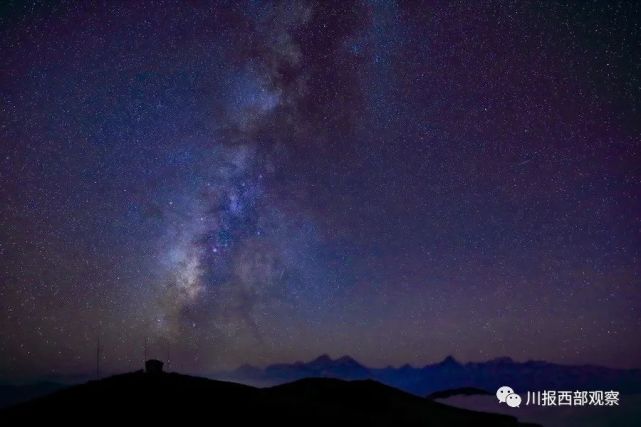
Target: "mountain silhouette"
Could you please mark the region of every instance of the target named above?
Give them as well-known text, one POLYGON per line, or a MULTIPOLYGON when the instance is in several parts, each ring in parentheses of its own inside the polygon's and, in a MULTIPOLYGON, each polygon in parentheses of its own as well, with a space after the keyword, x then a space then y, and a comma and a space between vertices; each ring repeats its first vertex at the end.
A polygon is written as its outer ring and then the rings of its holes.
POLYGON ((436 392, 432 393, 426 397, 429 399, 433 400, 438 399, 443 399, 454 396, 459 396, 482 395, 491 395, 493 394, 488 392, 488 391, 473 387, 463 387, 461 388, 453 389, 436 392))
MULTIPOLYGON (((233 383, 171 373, 150 374, 139 371, 71 387, 37 399, 8 408, 0 412, 0 422, 5 425, 42 421, 50 423, 80 424, 114 422, 129 423, 133 421, 158 422, 165 424, 174 421, 181 424, 191 420, 215 424, 220 423, 274 425, 348 425, 411 426, 437 425, 460 426, 477 425, 500 426, 526 426, 514 417, 459 409, 418 397, 371 380, 348 381, 325 378, 313 378, 264 389, 233 383)), ((352 364, 345 360, 340 363, 352 364)))
POLYGON ((365 366, 349 356, 333 359, 325 354, 311 361, 270 365, 263 369, 247 365, 233 371, 213 373, 211 377, 264 386, 280 384, 310 377, 336 378, 345 380, 372 379, 419 396, 426 396, 434 392, 469 387, 492 391, 505 384, 521 390, 544 389, 601 389, 618 390, 623 393, 641 393, 641 369, 617 369, 588 365, 574 366, 538 361, 517 362, 508 357, 503 357, 483 362, 462 363, 450 356, 437 363, 416 367, 407 364, 400 367, 373 368, 365 366))
POLYGON ((6 407, 20 402, 25 401, 48 394, 61 389, 66 385, 55 382, 43 381, 37 383, 22 385, 4 384, 0 384, 0 408, 6 407))

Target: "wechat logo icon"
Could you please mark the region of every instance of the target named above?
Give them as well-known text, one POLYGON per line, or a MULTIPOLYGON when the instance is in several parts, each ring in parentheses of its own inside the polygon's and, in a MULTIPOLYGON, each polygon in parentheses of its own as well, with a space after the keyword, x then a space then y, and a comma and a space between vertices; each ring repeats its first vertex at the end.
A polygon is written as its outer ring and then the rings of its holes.
POLYGON ((513 408, 520 407, 521 401, 521 397, 517 394, 514 391, 511 387, 507 386, 502 386, 497 390, 496 394, 497 400, 498 398, 499 403, 505 403, 509 406, 513 408))

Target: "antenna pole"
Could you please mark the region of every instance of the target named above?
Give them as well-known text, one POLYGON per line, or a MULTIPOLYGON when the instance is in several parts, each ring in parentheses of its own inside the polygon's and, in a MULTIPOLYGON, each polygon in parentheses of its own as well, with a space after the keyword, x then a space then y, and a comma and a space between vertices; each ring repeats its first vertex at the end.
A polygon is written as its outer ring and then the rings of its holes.
POLYGON ((96 358, 96 376, 98 380, 100 377, 100 335, 98 335, 97 339, 96 358))

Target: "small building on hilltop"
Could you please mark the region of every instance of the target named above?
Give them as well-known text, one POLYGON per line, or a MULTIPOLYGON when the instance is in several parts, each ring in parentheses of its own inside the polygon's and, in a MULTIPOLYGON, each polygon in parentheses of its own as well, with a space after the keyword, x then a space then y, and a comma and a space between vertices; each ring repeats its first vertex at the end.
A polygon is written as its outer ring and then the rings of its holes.
POLYGON ((150 359, 145 362, 145 372, 148 374, 159 374, 163 373, 163 362, 155 359, 150 359))

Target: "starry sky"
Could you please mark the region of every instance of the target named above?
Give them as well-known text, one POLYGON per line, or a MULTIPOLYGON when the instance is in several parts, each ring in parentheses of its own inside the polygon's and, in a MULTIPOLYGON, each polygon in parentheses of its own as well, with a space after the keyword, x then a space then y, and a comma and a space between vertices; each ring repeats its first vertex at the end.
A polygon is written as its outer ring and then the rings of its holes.
POLYGON ((565 363, 592 363, 618 367, 638 367, 641 356, 641 114, 641 6, 634 2, 395 2, 391 1, 199 2, 8 2, 0 8, 0 379, 89 372, 95 367, 96 342, 101 339, 103 371, 116 372, 140 368, 146 339, 149 355, 170 361, 171 369, 202 374, 247 363, 258 365, 346 353, 371 366, 431 363, 451 354, 466 362, 505 356, 565 363))

